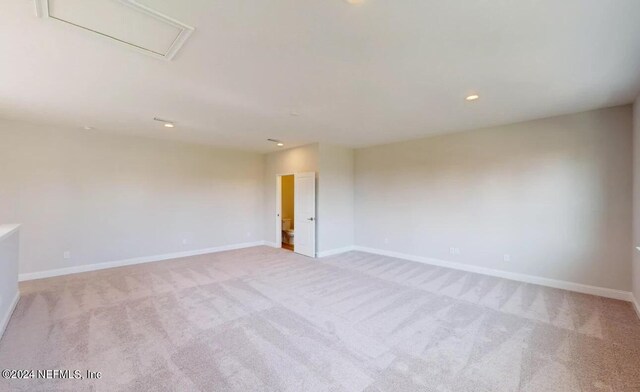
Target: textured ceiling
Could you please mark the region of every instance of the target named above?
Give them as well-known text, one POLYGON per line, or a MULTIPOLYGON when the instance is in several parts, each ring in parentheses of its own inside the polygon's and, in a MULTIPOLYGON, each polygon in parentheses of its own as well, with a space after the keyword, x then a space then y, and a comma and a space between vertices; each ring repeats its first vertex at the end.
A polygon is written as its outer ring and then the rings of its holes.
POLYGON ((234 0, 147 0, 139 2, 197 28, 175 59, 169 62, 153 58, 53 20, 36 18, 31 0, 13 0, 0 3, 0 117, 37 123, 96 128, 91 132, 115 132, 181 140, 261 151, 276 149, 266 138, 284 139, 288 146, 320 141, 362 146, 415 138, 432 134, 502 124, 628 103, 640 92, 640 1, 636 0, 508 0, 368 0, 358 7, 341 0, 282 0, 260 1, 234 0), (175 121, 178 127, 168 130, 152 120, 155 116, 175 121), (465 103, 464 96, 477 91, 482 97, 474 103, 465 103))

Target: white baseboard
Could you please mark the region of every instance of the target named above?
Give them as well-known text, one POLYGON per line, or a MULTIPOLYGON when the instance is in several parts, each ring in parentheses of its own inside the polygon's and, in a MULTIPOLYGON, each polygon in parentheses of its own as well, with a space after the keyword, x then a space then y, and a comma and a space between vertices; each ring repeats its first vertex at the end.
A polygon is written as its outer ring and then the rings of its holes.
POLYGON ((443 267, 497 277, 555 288, 587 294, 626 301, 635 303, 632 293, 625 291, 559 280, 530 275, 498 270, 466 264, 442 260, 420 256, 410 255, 397 252, 365 247, 355 245, 354 250, 397 258, 412 261, 443 267))
POLYGON ((274 248, 282 248, 280 247, 282 246, 277 243, 276 242, 264 241, 264 245, 274 248))
POLYGON ((140 257, 122 260, 77 266, 36 272, 19 274, 19 281, 25 281, 65 275, 99 270, 124 266, 153 262, 200 255, 225 251, 265 245, 265 241, 252 242, 228 245, 210 248, 188 251, 171 253, 160 255, 140 257))
POLYGON ((319 252, 317 253, 317 257, 321 258, 335 255, 347 252, 352 251, 354 250, 354 246, 348 246, 346 247, 333 249, 325 251, 319 252))
MULTIPOLYGON (((631 292, 541 277, 493 269, 431 258, 360 246, 350 246, 317 253, 320 258, 355 250, 438 266, 529 283, 604 297, 632 302, 640 318, 640 305, 631 292)), ((186 257, 265 245, 278 248, 278 244, 266 241, 256 241, 197 250, 134 258, 116 261, 93 264, 29 273, 19 274, 19 281, 25 281, 98 270, 186 257)), ((3 318, 0 331, 4 331, 13 310, 19 299, 19 292, 15 299, 10 312, 3 318)))
POLYGON ((1 321, 0 322, 0 338, 3 338, 2 337, 11 317, 14 310, 20 298, 20 293, 21 292, 17 291, 11 304, 7 311, 2 317, 1 321))

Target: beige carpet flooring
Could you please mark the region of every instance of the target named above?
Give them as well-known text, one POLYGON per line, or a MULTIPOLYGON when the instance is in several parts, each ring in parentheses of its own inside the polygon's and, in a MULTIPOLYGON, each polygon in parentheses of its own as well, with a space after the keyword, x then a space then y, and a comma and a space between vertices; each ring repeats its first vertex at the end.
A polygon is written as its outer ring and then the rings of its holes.
POLYGON ((1 391, 344 391, 546 391, 640 391, 640 322, 628 303, 352 251, 317 261, 287 251, 259 247, 222 253, 27 282, 21 285, 22 296, 0 345, 0 367, 14 369, 76 369, 102 372, 101 380, 0 380, 1 391))

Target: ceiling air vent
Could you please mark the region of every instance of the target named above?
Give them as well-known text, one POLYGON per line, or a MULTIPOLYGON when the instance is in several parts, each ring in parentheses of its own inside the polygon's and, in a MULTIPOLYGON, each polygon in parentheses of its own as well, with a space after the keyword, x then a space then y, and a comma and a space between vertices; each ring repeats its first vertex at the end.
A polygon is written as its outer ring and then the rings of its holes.
POLYGON ((131 0, 35 0, 37 15, 68 24, 107 39, 159 58, 171 60, 195 29, 131 0))

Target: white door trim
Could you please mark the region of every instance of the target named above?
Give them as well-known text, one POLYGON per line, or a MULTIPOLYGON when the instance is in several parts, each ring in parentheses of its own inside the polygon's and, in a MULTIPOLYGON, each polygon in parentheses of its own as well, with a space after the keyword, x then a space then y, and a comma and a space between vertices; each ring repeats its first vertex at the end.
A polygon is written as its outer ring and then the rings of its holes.
POLYGON ((281 175, 277 175, 276 180, 276 212, 275 216, 276 224, 276 248, 282 248, 282 221, 281 217, 282 213, 282 177, 287 174, 283 174, 281 175))

